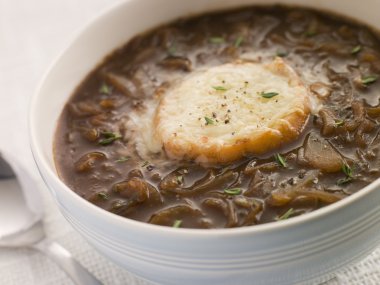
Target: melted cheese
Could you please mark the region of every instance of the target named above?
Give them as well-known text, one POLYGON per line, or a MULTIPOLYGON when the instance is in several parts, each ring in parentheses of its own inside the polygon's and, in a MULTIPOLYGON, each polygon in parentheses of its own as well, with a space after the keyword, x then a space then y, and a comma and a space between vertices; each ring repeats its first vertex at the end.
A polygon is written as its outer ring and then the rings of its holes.
POLYGON ((143 113, 131 113, 127 128, 132 130, 138 153, 144 158, 148 158, 150 153, 158 153, 163 152, 173 159, 183 159, 196 160, 202 163, 221 163, 230 162, 240 158, 247 154, 260 154, 274 149, 297 138, 304 126, 310 111, 310 103, 307 91, 297 75, 280 57, 267 65, 245 61, 240 61, 195 71, 180 79, 164 92, 160 99, 153 99, 145 103, 147 107, 143 113), (274 94, 273 98, 264 98, 274 94))
POLYGON ((260 153, 272 150, 281 144, 296 138, 301 131, 309 113, 309 103, 307 91, 296 74, 282 59, 279 58, 267 65, 249 62, 235 62, 198 71, 190 75, 168 91, 157 108, 155 122, 155 136, 162 144, 170 157, 178 159, 198 159, 210 162, 227 162, 240 158, 248 153, 260 153), (259 144, 266 144, 269 137, 272 141, 267 146, 259 144), (274 94, 272 98, 265 97, 274 94))

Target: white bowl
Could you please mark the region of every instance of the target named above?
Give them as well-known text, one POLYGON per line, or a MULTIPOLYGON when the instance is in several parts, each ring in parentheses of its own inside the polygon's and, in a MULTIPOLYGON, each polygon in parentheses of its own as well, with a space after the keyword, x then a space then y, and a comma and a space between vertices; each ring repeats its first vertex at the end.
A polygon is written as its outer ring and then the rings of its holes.
MULTIPOLYGON (((114 6, 90 23, 65 50, 48 71, 32 100, 30 115, 30 134, 32 150, 40 172, 63 214, 76 230, 80 233, 100 252, 124 268, 141 277, 158 283, 191 285, 198 284, 293 284, 327 276, 339 268, 369 253, 378 243, 380 236, 380 179, 349 197, 332 205, 302 216, 279 222, 243 228, 210 230, 180 229, 152 225, 123 218, 108 212, 86 201, 69 189, 57 176, 52 157, 52 141, 58 118, 65 102, 89 71, 93 69, 103 57, 126 42, 133 36, 150 28, 187 15, 257 3, 268 4, 274 1, 254 0, 195 0, 189 1, 167 0, 130 0, 114 6)), ((378 17, 380 2, 375 0, 349 1, 315 0, 285 0, 274 2, 304 5, 341 13, 380 28, 378 17)))

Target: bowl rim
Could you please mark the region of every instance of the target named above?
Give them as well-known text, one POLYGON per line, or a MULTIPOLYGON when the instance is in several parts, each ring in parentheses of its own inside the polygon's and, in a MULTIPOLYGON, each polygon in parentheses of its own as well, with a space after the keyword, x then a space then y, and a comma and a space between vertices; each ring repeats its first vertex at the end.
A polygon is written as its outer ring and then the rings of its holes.
MULTIPOLYGON (((46 186, 50 188, 47 177, 52 179, 54 186, 52 192, 62 191, 71 199, 81 204, 85 211, 102 219, 106 219, 108 223, 117 224, 122 228, 127 227, 132 227, 136 230, 150 232, 160 232, 163 234, 170 234, 175 233, 176 237, 195 237, 202 238, 206 237, 213 238, 223 236, 230 237, 248 234, 258 234, 269 233, 293 227, 298 227, 310 222, 329 216, 333 213, 348 207, 380 188, 380 177, 351 195, 339 201, 308 213, 285 220, 249 226, 232 228, 201 229, 195 228, 176 228, 165 226, 151 224, 144 222, 123 217, 108 211, 91 203, 73 191, 60 179, 54 166, 50 167, 49 163, 44 157, 36 135, 38 127, 36 116, 34 115, 37 111, 43 88, 49 77, 71 46, 77 41, 87 32, 91 26, 101 19, 105 18, 115 10, 138 0, 124 0, 113 4, 107 7, 95 15, 75 32, 68 40, 65 45, 50 64, 40 80, 33 94, 29 103, 28 116, 28 127, 29 143, 34 161, 46 186)), ((301 7, 309 7, 306 2, 301 5, 294 5, 301 7)), ((354 19, 351 15, 340 14, 344 17, 354 19)), ((253 3, 251 5, 263 5, 253 3)), ((291 4, 283 4, 289 6, 291 4)))

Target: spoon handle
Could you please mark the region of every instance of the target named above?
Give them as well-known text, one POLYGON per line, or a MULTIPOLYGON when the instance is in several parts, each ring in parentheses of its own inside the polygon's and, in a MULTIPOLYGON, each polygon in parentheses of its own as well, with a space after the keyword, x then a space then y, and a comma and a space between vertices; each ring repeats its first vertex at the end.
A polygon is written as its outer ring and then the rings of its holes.
POLYGON ((69 275, 73 282, 77 285, 102 285, 102 283, 98 280, 79 263, 73 257, 68 251, 56 242, 51 242, 44 240, 32 246, 45 254, 54 261, 69 275))

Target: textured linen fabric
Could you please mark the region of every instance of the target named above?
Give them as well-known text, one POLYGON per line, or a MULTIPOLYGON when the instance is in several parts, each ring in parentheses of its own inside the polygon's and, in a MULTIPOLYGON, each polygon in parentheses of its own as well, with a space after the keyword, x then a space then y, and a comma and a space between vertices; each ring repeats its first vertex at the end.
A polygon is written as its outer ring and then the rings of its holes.
MULTIPOLYGON (((27 130, 27 121, 28 103, 40 79, 50 63, 68 43, 78 29, 105 8, 114 4, 120 0, 0 0, 0 150, 14 153, 17 158, 38 182, 38 187, 42 192, 45 215, 45 223, 48 238, 57 241, 72 253, 76 258, 105 284, 116 285, 120 284, 137 285, 147 285, 151 283, 139 279, 108 261, 87 244, 72 228, 65 220, 59 212, 38 174, 29 149, 27 130)), ((42 254, 30 249, 6 249, 0 248, 0 285, 68 285, 73 284, 59 267, 42 254)), ((360 263, 350 266, 336 273, 336 277, 323 284, 338 285, 380 284, 380 247, 360 263)))

